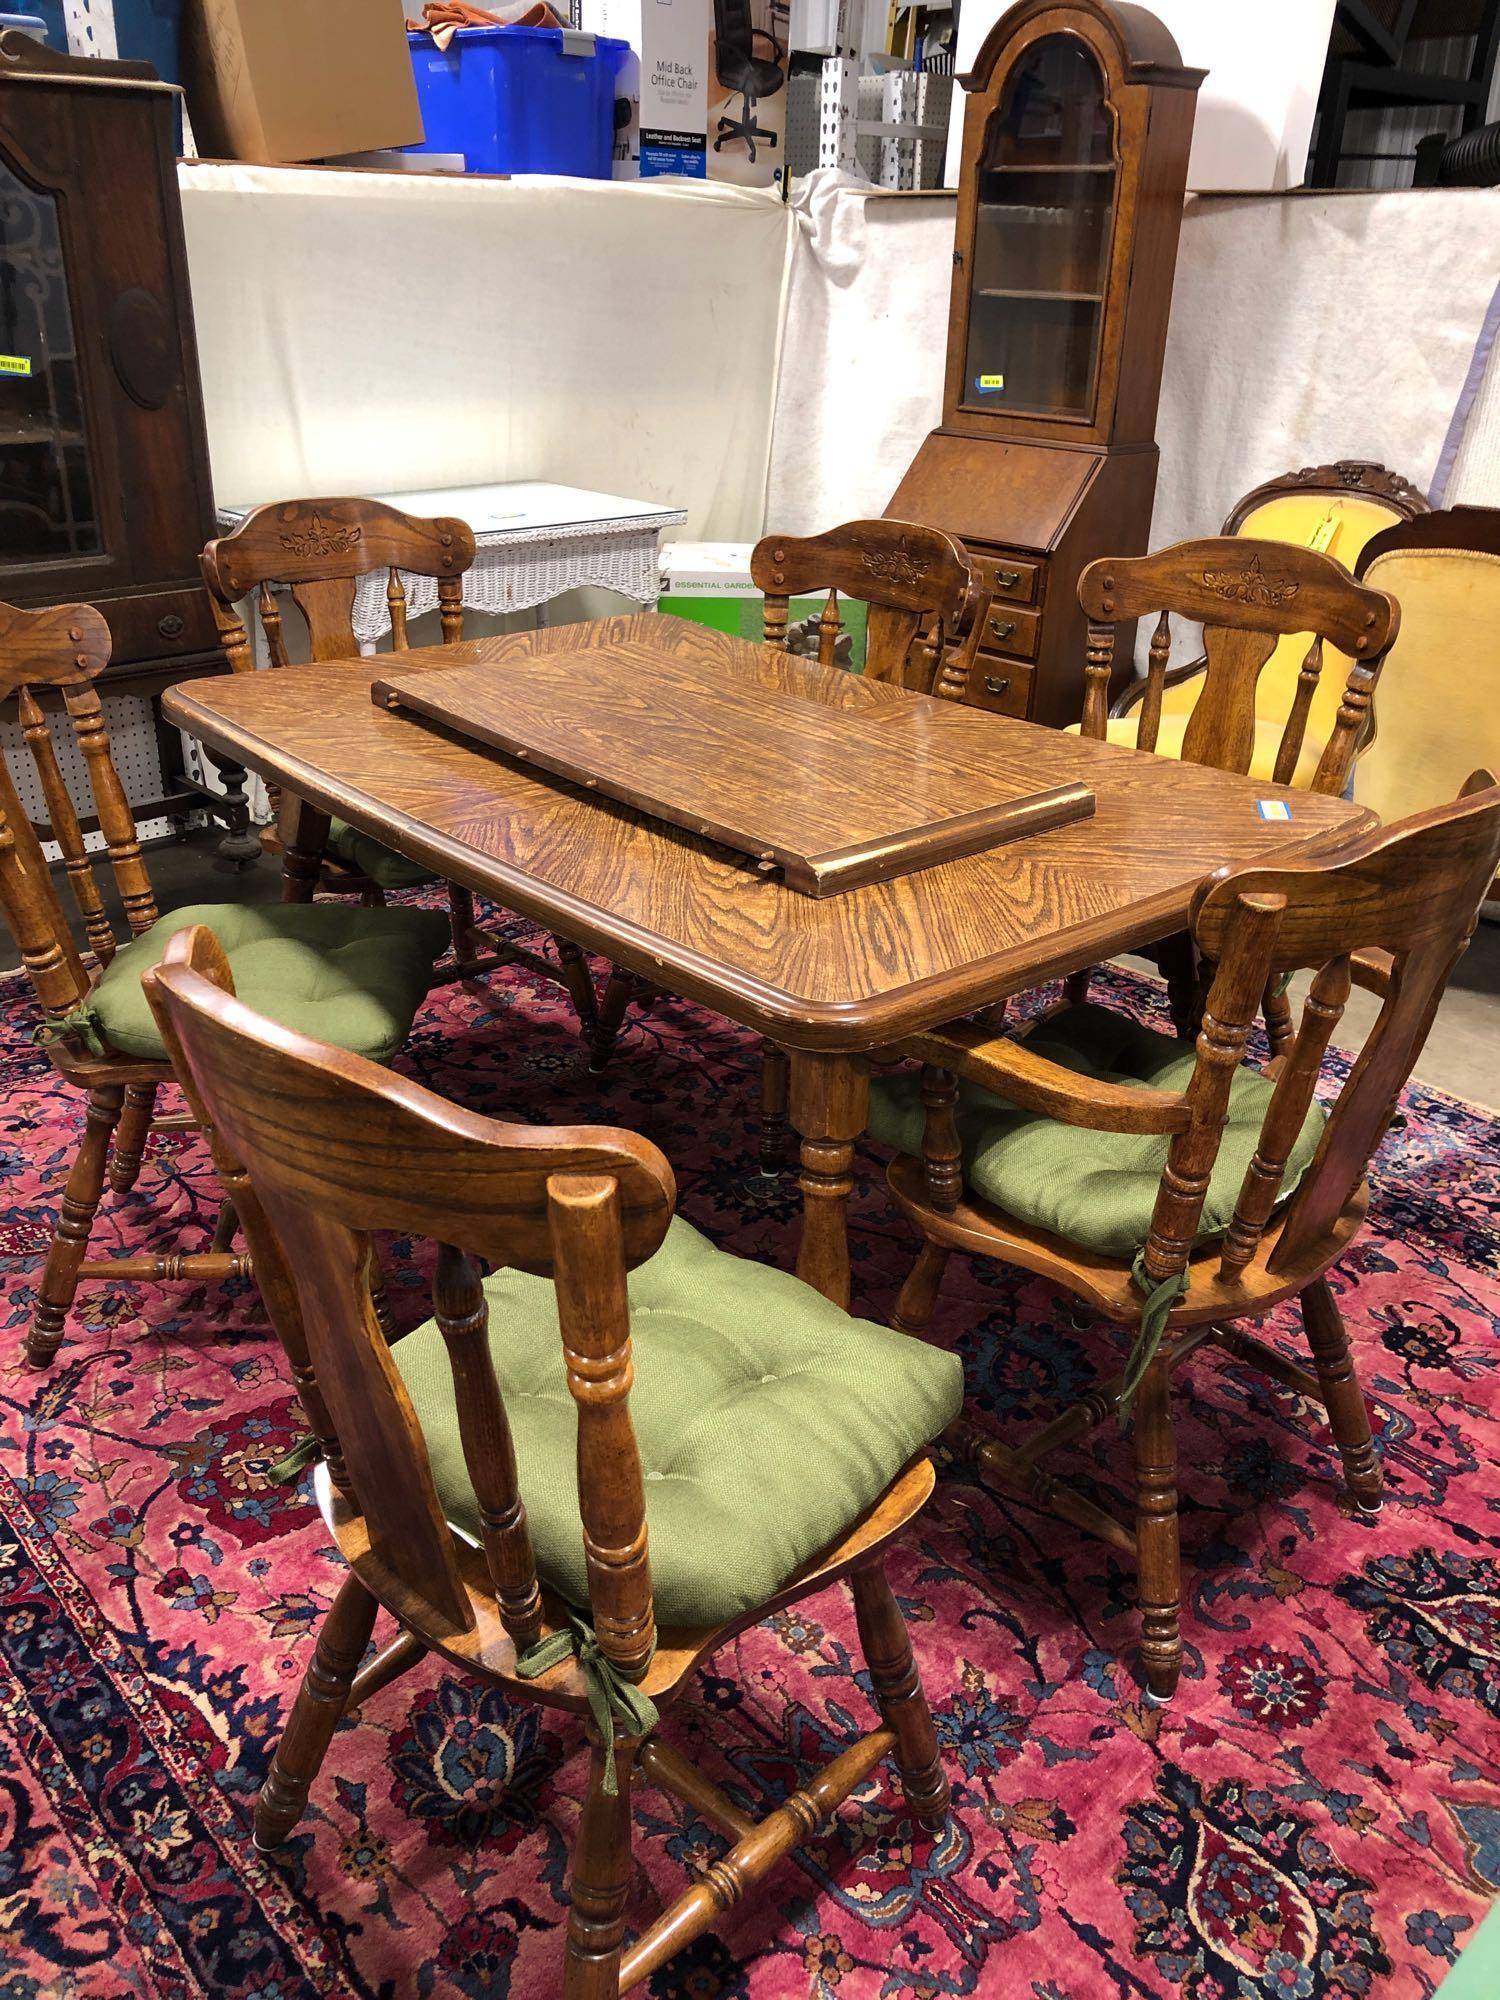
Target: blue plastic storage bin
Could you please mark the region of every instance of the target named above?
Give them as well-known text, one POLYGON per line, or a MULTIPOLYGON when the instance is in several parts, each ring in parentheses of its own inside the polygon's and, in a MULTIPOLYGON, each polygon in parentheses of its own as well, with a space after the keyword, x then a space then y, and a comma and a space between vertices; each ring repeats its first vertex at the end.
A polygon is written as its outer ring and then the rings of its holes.
POLYGON ((0 12, 0 31, 14 28, 30 34, 33 38, 66 52, 66 41, 65 34, 61 42, 54 41, 49 34, 49 21, 38 8, 25 11, 0 12))
POLYGON ((612 170, 616 80, 630 47, 622 40, 549 28, 483 27, 458 30, 446 50, 438 50, 429 33, 408 33, 425 135, 423 145, 405 148, 407 152, 462 154, 468 172, 512 174, 541 173, 608 179, 612 170))

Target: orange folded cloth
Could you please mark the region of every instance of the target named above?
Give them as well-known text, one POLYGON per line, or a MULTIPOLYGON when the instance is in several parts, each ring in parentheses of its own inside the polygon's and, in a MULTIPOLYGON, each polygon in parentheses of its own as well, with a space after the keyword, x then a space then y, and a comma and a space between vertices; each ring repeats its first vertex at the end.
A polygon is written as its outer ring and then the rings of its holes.
POLYGON ((430 31, 437 46, 445 50, 459 27, 506 25, 560 27, 566 25, 546 0, 505 0, 496 11, 472 4, 470 0, 427 0, 421 20, 407 19, 405 25, 410 32, 430 31))

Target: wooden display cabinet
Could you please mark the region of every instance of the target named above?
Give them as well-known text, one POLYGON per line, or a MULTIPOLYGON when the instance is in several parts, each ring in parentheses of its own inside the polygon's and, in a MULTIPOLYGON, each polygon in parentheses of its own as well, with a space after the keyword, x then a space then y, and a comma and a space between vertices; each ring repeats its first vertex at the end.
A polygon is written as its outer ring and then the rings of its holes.
MULTIPOLYGON (((14 30, 0 34, 0 599, 32 607, 80 600, 97 606, 111 628, 111 661, 100 677, 100 693, 154 696, 173 681, 227 668, 198 568, 198 553, 214 530, 213 504, 176 169, 174 87, 158 82, 148 64, 71 58, 14 30)), ((164 796, 134 799, 141 819, 206 806, 232 828, 226 858, 246 863, 256 849, 246 830, 243 772, 220 768, 230 797, 207 797, 182 774, 176 732, 158 731, 164 796)))
MULTIPOLYGON (((991 29, 968 76, 942 425, 925 442, 886 510, 889 516, 938 526, 964 541, 992 598, 982 642, 959 697, 972 705, 1057 726, 1079 721, 1086 644, 1076 588, 1080 572, 1099 555, 1143 553, 1147 544, 1158 462, 1154 430, 1198 85, 1205 72, 1185 68, 1171 34, 1145 8, 1096 0, 1022 0, 991 29)), ((1121 681, 1129 676, 1129 638, 1117 652, 1121 681)))

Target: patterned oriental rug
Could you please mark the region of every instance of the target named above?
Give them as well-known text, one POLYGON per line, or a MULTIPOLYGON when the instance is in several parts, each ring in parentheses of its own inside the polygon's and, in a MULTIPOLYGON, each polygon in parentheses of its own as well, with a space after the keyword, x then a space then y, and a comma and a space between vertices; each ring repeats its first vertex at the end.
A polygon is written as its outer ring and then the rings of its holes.
MULTIPOLYGON (((856 2000, 974 1994, 1024 2000, 1186 1995, 1202 2000, 1431 1995, 1500 1887, 1500 1384, 1496 1126, 1472 1106, 1416 1089, 1382 1154, 1370 1225, 1335 1281, 1376 1408, 1390 1497, 1373 1524, 1348 1517, 1327 1432, 1285 1392, 1207 1349, 1178 1376, 1187 1668, 1170 1709, 1144 1708, 1134 1666, 1133 1578, 1104 1547, 942 1462, 936 1499, 892 1562, 956 1791, 951 1833, 914 1839, 883 1769, 846 1806, 826 1836, 648 1986, 658 2000, 856 2000)), ((0 2000, 145 1997, 551 2000, 559 1980, 566 1868, 586 1769, 575 1727, 424 1665, 343 1725, 298 1835, 273 1863, 250 1849, 250 1805, 341 1568, 305 1492, 266 1477, 299 1428, 282 1365, 253 1291, 92 1285, 51 1373, 28 1373, 17 1357, 81 1108, 30 1043, 30 998, 6 981, 0 1087, 0 1424, 0 2000)), ((697 1008, 667 1000, 633 1021, 607 1076, 590 1080, 560 998, 523 976, 429 1003, 402 1065, 442 1093, 514 1119, 613 1121, 648 1134, 673 1160, 687 1217, 736 1252, 790 1266, 799 1222, 796 1182, 760 1179, 754 1156, 755 1039, 697 1008)), ((778 1798, 873 1716, 848 1596, 839 1588, 753 1630, 709 1665, 666 1724, 668 1736, 747 1807, 778 1798)), ((1119 1360, 1107 1333, 1079 1326, 1045 1282, 954 1261, 934 1328, 964 1356, 973 1410, 999 1431, 1026 1427, 1119 1360)), ((118 1249, 200 1247, 217 1211, 216 1183, 196 1138, 162 1136, 132 1197, 106 1197, 101 1227, 118 1249)), ((674 1800, 637 1792, 633 1919, 647 1922, 723 1844, 674 1800)), ((884 1317, 914 1250, 867 1152, 851 1214, 858 1310, 884 1317)), ((1118 1501, 1129 1492, 1128 1444, 1110 1424, 1072 1454, 1071 1472, 1118 1501)), ((388 1260, 398 1318, 426 1316, 425 1278, 396 1241, 388 1260)), ((1155 989, 1110 973, 1111 1000, 1160 1020, 1155 989)))

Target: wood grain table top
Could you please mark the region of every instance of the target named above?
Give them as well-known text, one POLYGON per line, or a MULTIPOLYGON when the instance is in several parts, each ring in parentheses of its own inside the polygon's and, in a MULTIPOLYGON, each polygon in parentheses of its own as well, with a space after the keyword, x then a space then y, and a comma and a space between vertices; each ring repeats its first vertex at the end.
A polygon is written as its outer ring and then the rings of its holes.
POLYGON ((163 696, 170 722, 446 876, 795 1048, 866 1050, 1181 928, 1197 883, 1220 864, 1279 859, 1341 843, 1375 822, 1364 807, 1083 739, 865 680, 674 618, 646 613, 441 647, 183 683, 163 696), (618 646, 635 643, 772 691, 807 694, 898 734, 914 759, 1019 752, 1037 789, 1082 781, 1096 797, 1094 816, 980 853, 822 900, 803 895, 728 850, 449 734, 376 707, 370 695, 375 679, 484 662, 497 672, 536 653, 618 646), (1262 817, 1261 800, 1284 800, 1290 820, 1262 817))
POLYGON ((1081 783, 1037 787, 1025 743, 1003 734, 938 732, 927 729, 927 704, 913 701, 834 708, 815 690, 778 689, 637 639, 582 651, 566 647, 512 659, 502 675, 487 661, 403 674, 399 664, 373 684, 372 697, 394 712, 444 725, 463 740, 491 748, 733 850, 807 895, 832 895, 986 849, 1093 813, 1094 797, 1081 783))

